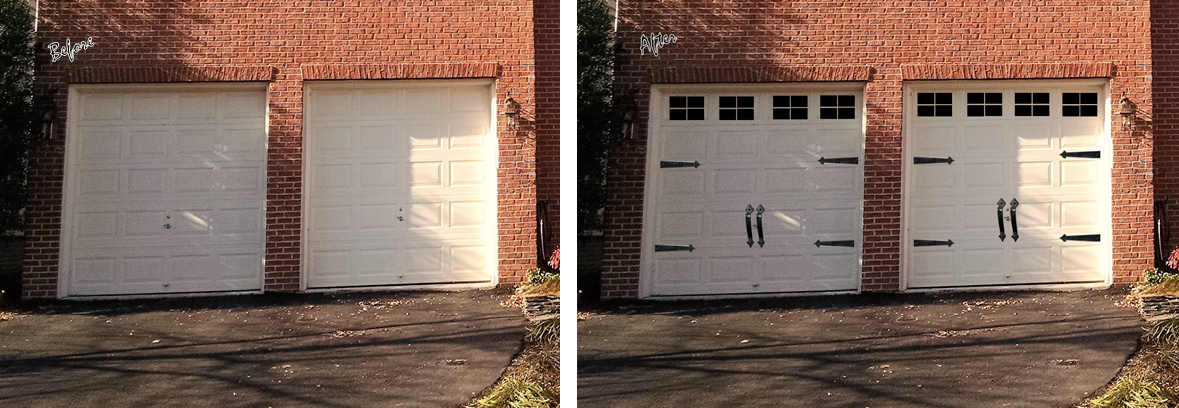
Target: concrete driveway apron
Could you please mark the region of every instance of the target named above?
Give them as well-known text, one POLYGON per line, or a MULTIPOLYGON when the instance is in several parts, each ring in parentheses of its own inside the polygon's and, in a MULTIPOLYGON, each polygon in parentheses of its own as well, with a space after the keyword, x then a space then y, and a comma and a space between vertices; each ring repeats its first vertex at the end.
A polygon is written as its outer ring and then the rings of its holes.
POLYGON ((43 407, 75 406, 326 407, 454 407, 468 402, 473 395, 494 383, 522 344, 525 320, 519 310, 500 306, 505 297, 488 291, 357 293, 337 295, 234 296, 230 297, 87 302, 54 302, 0 323, 0 406, 43 407))
POLYGON ((581 407, 722 407, 743 406, 832 407, 1071 407, 1110 381, 1136 347, 1143 323, 1133 308, 1115 306, 1125 293, 1114 291, 956 293, 946 294, 870 295, 771 299, 659 302, 630 302, 611 306, 578 324, 578 400, 581 407))

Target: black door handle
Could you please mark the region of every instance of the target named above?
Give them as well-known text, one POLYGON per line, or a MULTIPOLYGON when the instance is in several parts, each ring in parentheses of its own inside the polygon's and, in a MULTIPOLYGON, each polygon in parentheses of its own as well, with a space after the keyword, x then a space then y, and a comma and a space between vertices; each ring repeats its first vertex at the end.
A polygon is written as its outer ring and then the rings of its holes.
POLYGON ((758 241, 759 247, 764 247, 764 242, 762 224, 763 214, 765 210, 763 206, 759 204, 757 208, 757 219, 758 241))
POLYGON ((1020 204, 1016 198, 1012 198, 1010 205, 1011 223, 1013 234, 1012 233, 1013 242, 1017 242, 1019 237, 1018 231, 1017 214, 1017 208, 1020 204))
POLYGON ((1006 202, 1001 198, 997 203, 997 214, 999 230, 1000 232, 999 237, 1001 241, 1004 241, 1006 237, 1003 213, 1004 207, 1006 206, 1006 202))
POLYGON ((747 243, 750 248, 752 247, 753 243, 752 233, 751 216, 754 209, 750 203, 745 210, 745 220, 748 240, 747 243))

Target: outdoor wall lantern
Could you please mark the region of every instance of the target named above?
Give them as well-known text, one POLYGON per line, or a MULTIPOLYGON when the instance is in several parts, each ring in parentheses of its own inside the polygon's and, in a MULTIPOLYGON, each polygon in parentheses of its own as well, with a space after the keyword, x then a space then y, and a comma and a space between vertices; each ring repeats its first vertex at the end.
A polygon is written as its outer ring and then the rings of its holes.
POLYGON ((1121 118, 1122 131, 1133 131, 1135 127, 1134 120, 1134 116, 1137 111, 1137 105, 1124 95, 1120 102, 1119 111, 1119 115, 1121 118))
POLYGON ((512 131, 518 130, 519 122, 519 117, 521 110, 521 105, 509 96, 504 103, 504 110, 503 114, 507 117, 507 125, 512 131))
POLYGON ((45 104, 41 107, 42 115, 41 121, 42 129, 42 135, 44 139, 52 138, 53 124, 56 118, 56 109, 54 105, 50 104, 45 104))

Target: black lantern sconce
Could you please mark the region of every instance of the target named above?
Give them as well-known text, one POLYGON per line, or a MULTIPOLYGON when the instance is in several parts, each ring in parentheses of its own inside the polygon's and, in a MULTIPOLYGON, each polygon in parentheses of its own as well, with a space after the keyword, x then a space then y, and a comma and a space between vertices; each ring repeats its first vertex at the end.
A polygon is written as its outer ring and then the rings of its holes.
POLYGON ((46 103, 41 106, 42 119, 41 117, 42 132, 42 136, 44 139, 48 139, 52 137, 53 125, 56 118, 56 106, 50 103, 46 103))
POLYGON ((635 98, 635 92, 633 90, 618 98, 618 108, 622 113, 621 119, 622 121, 621 135, 623 140, 634 140, 634 124, 637 113, 637 104, 635 98))
POLYGON ((508 97, 504 103, 504 109, 503 113, 507 119, 507 124, 508 128, 514 131, 518 130, 519 124, 519 118, 521 111, 521 107, 519 103, 515 101, 512 97, 508 97))
POLYGON ((1120 102, 1118 113, 1121 118, 1121 127, 1123 131, 1135 131, 1135 125, 1134 121, 1137 110, 1137 105, 1124 95, 1120 102))

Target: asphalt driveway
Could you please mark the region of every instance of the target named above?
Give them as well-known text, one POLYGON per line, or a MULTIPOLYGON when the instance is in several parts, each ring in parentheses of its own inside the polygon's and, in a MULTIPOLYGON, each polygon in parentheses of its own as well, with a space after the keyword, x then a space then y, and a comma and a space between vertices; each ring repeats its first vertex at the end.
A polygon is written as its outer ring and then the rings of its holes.
POLYGON ((525 321, 519 310, 500 306, 507 294, 485 291, 356 293, 340 295, 277 295, 91 302, 56 302, 36 307, 0 324, 0 406, 41 407, 90 406, 119 407, 146 406, 256 407, 454 407, 468 402, 472 396, 495 382, 521 346, 525 321))
POLYGON ((1080 403, 1086 396, 1109 382, 1136 348, 1142 322, 1134 309, 1114 305, 1125 296, 1122 291, 1077 291, 835 296, 779 299, 620 303, 596 312, 578 324, 578 407, 722 407, 745 406, 826 407, 1066 407, 1080 403))

